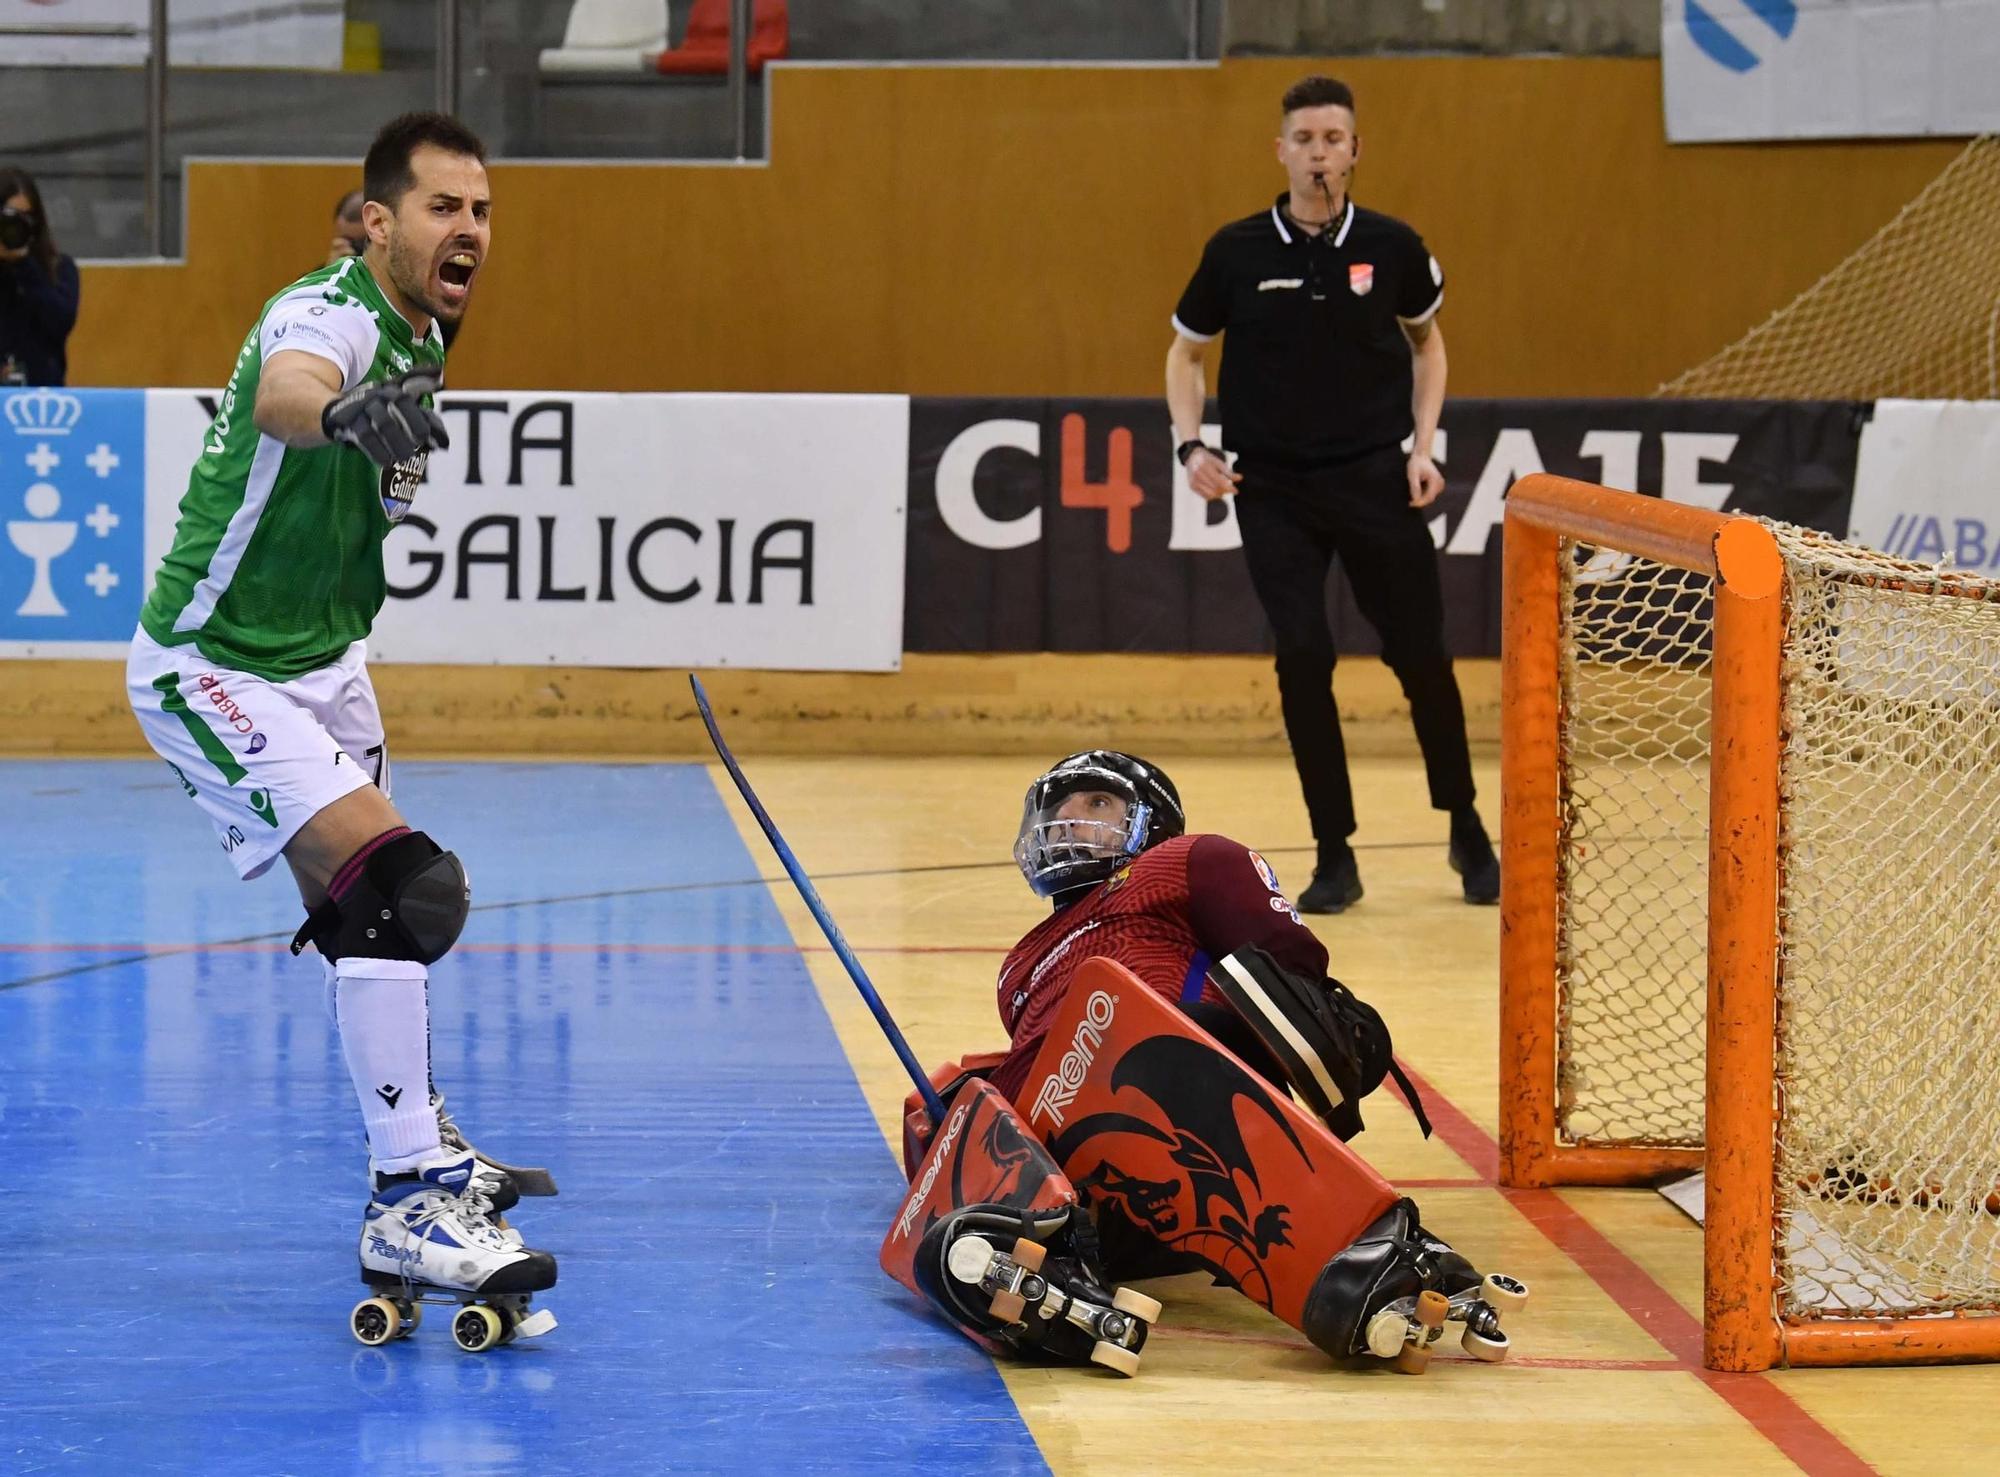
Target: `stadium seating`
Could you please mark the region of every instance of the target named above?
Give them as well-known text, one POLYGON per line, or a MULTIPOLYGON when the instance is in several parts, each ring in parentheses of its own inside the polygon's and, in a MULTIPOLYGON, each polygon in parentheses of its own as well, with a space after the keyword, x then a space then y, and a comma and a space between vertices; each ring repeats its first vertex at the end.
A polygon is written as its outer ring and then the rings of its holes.
POLYGON ((561 47, 540 53, 540 70, 545 74, 631 74, 644 72, 668 44, 669 11, 667 0, 573 0, 561 47))
MULTIPOLYGON (((694 0, 682 46, 659 54, 654 65, 665 75, 720 75, 728 71, 730 0, 694 0)), ((758 72, 767 61, 785 58, 788 49, 789 23, 786 0, 753 0, 753 21, 747 49, 748 69, 758 72)))

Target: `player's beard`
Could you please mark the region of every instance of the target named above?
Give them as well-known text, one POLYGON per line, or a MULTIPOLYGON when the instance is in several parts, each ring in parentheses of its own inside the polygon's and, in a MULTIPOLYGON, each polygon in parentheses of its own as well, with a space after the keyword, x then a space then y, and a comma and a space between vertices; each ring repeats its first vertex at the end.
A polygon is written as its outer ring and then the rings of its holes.
POLYGON ((429 257, 419 254, 400 234, 388 241, 387 270, 392 284, 410 306, 439 321, 455 324, 463 315, 463 306, 453 311, 445 311, 429 297, 431 262, 429 257))

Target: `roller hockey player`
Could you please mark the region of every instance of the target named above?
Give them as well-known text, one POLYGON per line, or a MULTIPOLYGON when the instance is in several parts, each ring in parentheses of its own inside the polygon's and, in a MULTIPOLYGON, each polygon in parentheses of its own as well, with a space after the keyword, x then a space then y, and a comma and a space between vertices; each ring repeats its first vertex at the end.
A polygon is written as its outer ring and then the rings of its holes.
POLYGON ((364 161, 366 251, 308 274, 270 299, 246 340, 192 473, 174 539, 143 610, 128 662, 128 692, 141 727, 247 881, 285 859, 309 915, 292 948, 316 947, 368 1138, 371 1188, 358 1239, 361 1277, 379 1292, 354 1309, 351 1328, 364 1343, 382 1343, 416 1327, 422 1301, 461 1303, 452 1332, 468 1350, 544 1331, 554 1320, 528 1310, 528 1297, 555 1284, 557 1263, 495 1217, 523 1193, 554 1193, 545 1171, 514 1171, 471 1148, 430 1085, 428 975, 466 923, 470 887, 457 856, 405 822, 391 802, 382 722, 365 661, 365 640, 387 594, 381 544, 416 498, 431 448, 449 444, 431 397, 442 385, 441 324, 461 316, 489 246, 489 192, 479 139, 442 114, 408 114, 382 129, 364 161))
POLYGON ((1527 1297, 1519 1281, 1480 1273, 1420 1223, 1417 1211, 1343 1142, 1361 1129, 1359 1101, 1393 1073, 1428 1133, 1419 1098, 1395 1066, 1381 1017, 1326 974, 1327 957, 1258 855, 1219 835, 1187 835, 1178 793, 1159 768, 1127 755, 1098 749, 1068 757, 1030 786, 1014 855, 1031 887, 1056 909, 1011 952, 999 976, 999 1004, 1013 1047, 946 1066, 932 1075, 947 1110, 939 1128, 912 1098, 904 1145, 914 1188, 883 1246, 883 1266, 990 1349, 1096 1361, 1130 1373, 1158 1305, 1127 1289, 1105 1295, 1113 1279, 1203 1271, 1257 1301, 1337 1359, 1380 1357, 1411 1373, 1423 1369, 1447 1322, 1462 1323, 1461 1347, 1480 1360, 1506 1356, 1499 1315, 1527 1297), (1082 1342, 1068 1328, 1101 1336, 1106 1312, 1143 1326, 1082 1342))

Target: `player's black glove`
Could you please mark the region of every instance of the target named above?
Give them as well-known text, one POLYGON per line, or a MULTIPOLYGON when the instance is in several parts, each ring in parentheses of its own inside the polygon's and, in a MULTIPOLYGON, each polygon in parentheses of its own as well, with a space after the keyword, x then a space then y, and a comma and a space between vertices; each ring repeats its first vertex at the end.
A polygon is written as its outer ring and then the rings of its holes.
POLYGON ((404 461, 429 448, 448 448, 448 435, 437 412, 423 404, 422 397, 442 389, 442 372, 435 367, 422 367, 384 381, 363 384, 336 397, 323 409, 320 426, 329 440, 355 446, 379 466, 388 467, 404 461))

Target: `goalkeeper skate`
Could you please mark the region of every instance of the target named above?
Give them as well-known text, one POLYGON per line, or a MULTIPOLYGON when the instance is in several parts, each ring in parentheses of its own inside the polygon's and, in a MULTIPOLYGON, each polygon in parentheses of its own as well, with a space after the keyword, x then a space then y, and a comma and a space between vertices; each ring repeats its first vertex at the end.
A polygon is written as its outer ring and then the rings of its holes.
POLYGON ((357 1304, 350 1315, 350 1328, 360 1342, 375 1347, 412 1334, 421 1323, 423 1304, 455 1306, 451 1322, 454 1341, 468 1352, 480 1352, 515 1339, 536 1337, 556 1326, 548 1310, 531 1311, 532 1295, 556 1284, 557 1266, 552 1253, 525 1247, 517 1233, 495 1224, 491 1204, 478 1186, 477 1159, 470 1152, 445 1150, 409 1172, 371 1175, 375 1189, 364 1213, 359 1246, 361 1278, 375 1293, 357 1304))
POLYGON ((1503 1313, 1524 1305, 1529 1291, 1524 1283, 1506 1274, 1480 1275, 1462 1255, 1420 1225, 1416 1203, 1406 1198, 1399 1201, 1324 1269, 1306 1309, 1309 1336, 1327 1352, 1390 1359, 1401 1373, 1422 1373, 1450 1322, 1461 1323, 1460 1347, 1474 1358, 1488 1363, 1504 1360, 1511 1345, 1499 1322, 1503 1313))

